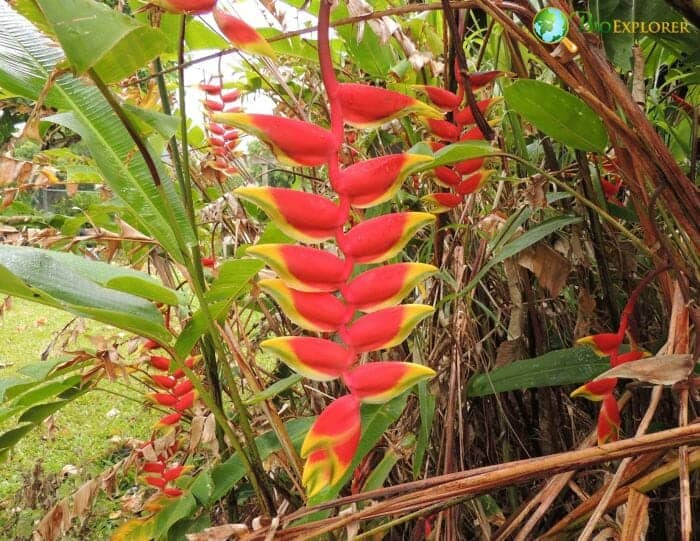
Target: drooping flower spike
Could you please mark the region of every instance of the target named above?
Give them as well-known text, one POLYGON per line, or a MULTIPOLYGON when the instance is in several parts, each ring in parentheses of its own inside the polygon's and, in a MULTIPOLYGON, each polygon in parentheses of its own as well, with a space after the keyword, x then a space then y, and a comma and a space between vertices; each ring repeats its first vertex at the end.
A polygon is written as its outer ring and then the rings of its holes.
POLYGON ((299 242, 318 243, 334 239, 339 251, 338 255, 313 247, 275 244, 254 246, 247 253, 264 261, 280 278, 260 280, 258 284, 295 324, 312 332, 335 333, 333 337, 285 336, 264 340, 260 346, 303 376, 319 381, 342 378, 351 393, 333 401, 323 410, 307 435, 300 453, 306 460, 301 481, 311 497, 327 486, 338 483, 347 474, 361 438, 360 401, 376 403, 391 399, 421 380, 433 376, 431 369, 409 363, 369 363, 366 367, 353 368, 360 353, 392 347, 404 341, 418 322, 434 311, 431 306, 399 303, 423 280, 437 271, 433 266, 414 263, 396 263, 369 269, 350 280, 357 263, 378 264, 398 255, 420 228, 436 220, 432 214, 412 212, 385 214, 364 221, 361 212, 352 210, 372 207, 392 199, 408 175, 423 168, 432 158, 420 155, 396 154, 369 159, 341 168, 341 164, 350 161, 343 152, 343 123, 366 129, 409 114, 435 119, 443 117, 439 110, 406 95, 381 88, 352 83, 339 84, 335 78, 328 45, 329 3, 321 2, 319 20, 319 47, 323 79, 330 98, 331 131, 300 121, 264 115, 212 114, 213 122, 247 131, 269 145, 281 163, 306 166, 327 165, 330 186, 338 195, 337 203, 327 196, 279 188, 247 187, 236 190, 236 194, 260 207, 281 230, 299 242))
POLYGON ((617 441, 619 439, 621 419, 617 401, 612 393, 605 396, 602 403, 598 419, 597 430, 597 436, 599 445, 613 441, 617 441))
POLYGON ((266 56, 274 60, 276 56, 274 51, 270 45, 257 31, 244 21, 218 8, 214 9, 214 19, 220 29, 224 35, 233 45, 246 52, 266 56))

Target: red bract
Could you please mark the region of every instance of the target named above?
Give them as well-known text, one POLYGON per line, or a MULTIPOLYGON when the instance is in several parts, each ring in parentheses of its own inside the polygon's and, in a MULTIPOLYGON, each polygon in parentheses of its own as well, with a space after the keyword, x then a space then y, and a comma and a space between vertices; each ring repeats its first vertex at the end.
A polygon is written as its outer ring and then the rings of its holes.
POLYGON ((444 120, 428 119, 427 122, 431 133, 444 140, 454 142, 460 137, 460 128, 452 123, 444 120))
POLYGON ((182 417, 181 413, 173 413, 165 416, 160 419, 158 424, 161 426, 171 426, 179 422, 182 417))
POLYGON ((366 352, 389 348, 399 344, 404 341, 413 329, 421 320, 434 312, 434 308, 430 306, 417 304, 408 304, 387 308, 362 316, 345 329, 341 329, 340 334, 346 344, 360 352, 366 352))
POLYGON ((246 253, 262 260, 270 266, 288 286, 299 291, 320 292, 326 291, 330 292, 338 290, 351 274, 352 270, 352 261, 344 260, 323 250, 309 247, 283 244, 265 244, 249 247, 246 253))
POLYGON ((457 172, 461 175, 467 175, 472 173, 476 171, 481 168, 485 161, 485 158, 473 158, 475 159, 466 160, 456 163, 454 167, 457 172))
POLYGON ((151 375, 151 379, 159 386, 165 389, 170 389, 176 385, 176 379, 170 376, 160 375, 151 375))
POLYGON ((256 204, 273 220, 284 233, 297 240, 304 242, 318 242, 333 238, 338 230, 345 221, 343 209, 324 197, 310 193, 284 188, 252 187, 244 187, 233 190, 237 195, 256 204))
POLYGON ((598 444, 601 445, 613 441, 619 440, 620 424, 620 414, 616 399, 612 394, 608 394, 603 400, 598 420, 597 429, 598 444))
POLYGON ((433 377, 435 373, 432 369, 419 364, 399 362, 376 362, 363 365, 343 375, 343 380, 353 394, 364 403, 377 404, 385 403, 401 394, 419 381, 433 377))
POLYGON ((148 462, 144 464, 141 469, 145 472, 148 473, 162 473, 165 468, 164 464, 160 462, 148 462))
MULTIPOLYGON (((468 106, 455 111, 453 119, 456 123, 462 126, 472 124, 475 122, 472 110, 468 106)), ((487 115, 490 109, 496 104, 502 101, 503 97, 494 97, 482 100, 477 103, 477 107, 483 114, 487 115)))
POLYGON ((462 98, 456 94, 442 88, 428 85, 413 85, 413 87, 425 93, 430 101, 439 108, 447 111, 455 109, 460 105, 462 98))
POLYGON ((602 356, 609 356, 617 353, 622 343, 624 336, 617 333, 604 333, 584 337, 577 340, 577 344, 584 345, 588 345, 593 348, 597 355, 602 356))
POLYGON ((434 174, 438 181, 437 183, 445 187, 454 187, 458 185, 461 180, 461 176, 454 170, 449 167, 445 166, 440 166, 434 169, 434 174))
POLYGON ((441 112, 420 101, 400 93, 382 88, 362 84, 350 83, 339 84, 338 90, 344 121, 352 126, 359 128, 373 128, 394 119, 414 113, 427 118, 439 119, 443 116, 441 112))
POLYGON ((174 13, 201 14, 206 13, 212 10, 216 4, 216 0, 150 0, 150 3, 160 7, 165 10, 174 13))
POLYGON ((215 122, 238 128, 254 135, 266 143, 280 162, 291 166, 316 166, 325 164, 333 147, 331 132, 312 124, 294 119, 258 114, 232 113, 215 113, 210 118, 215 122))
POLYGON ((170 361, 168 358, 160 356, 151 356, 149 359, 150 364, 154 367, 160 370, 168 370, 170 366, 170 361))
POLYGON ((343 195, 349 197, 351 205, 358 208, 367 208, 392 199, 407 176, 418 165, 433 160, 429 156, 410 154, 394 154, 368 160, 362 161, 343 170, 339 175, 340 181, 337 189, 343 195))
POLYGON ((575 397, 580 396, 592 401, 600 401, 613 392, 617 384, 617 378, 603 378, 605 379, 596 380, 589 382, 581 386, 571 393, 570 397, 575 397))
POLYGON ((430 211, 435 214, 445 212, 458 206, 463 201, 463 197, 461 195, 447 192, 443 193, 435 193, 426 195, 422 199, 430 211))
POLYGON ((170 394, 164 393, 151 393, 149 396, 153 401, 161 405, 166 406, 174 406, 177 401, 176 397, 170 394))
POLYGON ((456 189, 457 194, 463 196, 471 194, 480 189, 495 171, 493 170, 482 170, 473 174, 459 184, 456 189))
POLYGON ((496 70, 492 70, 494 71, 473 72, 468 75, 470 84, 472 90, 476 90, 486 85, 495 79, 506 74, 505 72, 496 70))
POLYGON ((193 389, 193 385, 191 381, 187 380, 175 386, 172 390, 172 394, 177 397, 180 397, 191 391, 193 389))
POLYGON ((274 59, 275 55, 274 51, 268 42, 253 28, 241 19, 230 14, 220 9, 214 9, 214 18, 221 31, 232 44, 244 51, 269 57, 274 59))
POLYGON ((193 406, 196 395, 196 391, 190 391, 184 395, 175 402, 174 407, 177 411, 181 412, 185 410, 189 409, 193 406))
POLYGON ((385 215, 362 222, 337 239, 340 247, 346 256, 352 257, 358 263, 376 263, 384 261, 398 254, 412 237, 418 229, 434 221, 435 217, 431 214, 425 213, 408 212, 385 215))
POLYGON ((166 484, 166 480, 161 477, 154 477, 150 476, 152 477, 145 477, 144 480, 146 483, 157 488, 162 489, 164 488, 166 484))
POLYGON ((291 368, 304 376, 317 381, 326 381, 334 379, 350 367, 354 360, 354 354, 341 345, 325 339, 299 336, 274 338, 266 340, 261 343, 262 348, 269 351, 277 356, 291 368))
POLYGON ((341 292, 344 298, 358 309, 364 312, 372 312, 398 304, 418 284, 439 270, 435 266, 419 263, 398 263, 390 265, 381 266, 363 273, 359 275, 342 288, 341 292))
POLYGON ((334 332, 352 316, 352 312, 336 297, 328 293, 306 292, 297 291, 287 287, 280 279, 268 279, 259 281, 259 287, 273 297, 287 317, 302 328, 312 331, 321 332, 334 332))

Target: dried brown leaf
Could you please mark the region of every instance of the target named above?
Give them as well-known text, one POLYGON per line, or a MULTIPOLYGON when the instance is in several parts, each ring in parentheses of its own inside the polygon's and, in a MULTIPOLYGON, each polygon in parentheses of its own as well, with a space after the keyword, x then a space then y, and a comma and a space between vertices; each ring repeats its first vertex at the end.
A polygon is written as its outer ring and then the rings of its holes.
POLYGON ((225 525, 217 526, 204 529, 202 532, 196 533, 186 534, 186 538, 190 541, 225 541, 229 539, 237 539, 250 532, 248 528, 245 524, 227 524, 225 525))
POLYGON ((532 272, 537 278, 542 286, 554 297, 558 296, 565 284, 571 269, 571 265, 568 260, 561 255, 548 245, 539 243, 521 252, 516 259, 518 263, 532 272))
POLYGON ((615 377, 633 379, 659 385, 672 385, 680 381, 686 380, 692 372, 695 364, 690 354, 679 354, 677 355, 667 355, 655 356, 619 365, 598 376, 596 380, 615 377))

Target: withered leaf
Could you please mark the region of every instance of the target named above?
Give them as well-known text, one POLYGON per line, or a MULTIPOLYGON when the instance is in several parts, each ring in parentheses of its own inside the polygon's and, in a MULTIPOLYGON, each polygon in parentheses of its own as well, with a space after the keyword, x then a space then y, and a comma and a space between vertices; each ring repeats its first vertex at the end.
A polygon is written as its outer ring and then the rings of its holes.
POLYGON ((694 369, 695 362, 690 354, 676 354, 656 356, 625 363, 611 369, 598 376, 596 380, 615 377, 633 379, 640 381, 661 385, 672 385, 680 381, 687 379, 694 369))

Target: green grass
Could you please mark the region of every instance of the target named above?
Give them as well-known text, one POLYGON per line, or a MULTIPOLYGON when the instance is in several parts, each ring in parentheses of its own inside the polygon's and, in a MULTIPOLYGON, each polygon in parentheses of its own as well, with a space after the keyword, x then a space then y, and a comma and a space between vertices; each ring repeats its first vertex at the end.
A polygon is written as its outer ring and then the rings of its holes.
MULTIPOLYGON (((119 440, 129 438, 148 438, 157 415, 143 405, 144 387, 122 378, 114 381, 103 380, 97 389, 78 398, 55 414, 53 420, 55 431, 50 439, 45 423, 27 435, 16 446, 3 466, 0 478, 0 539, 26 538, 30 536, 34 520, 43 516, 45 509, 27 509, 19 497, 26 477, 39 460, 47 478, 59 474, 67 464, 79 468, 79 473, 61 480, 57 492, 58 497, 65 496, 124 456, 119 440)), ((0 380, 16 373, 21 367, 40 361, 40 355, 54 337, 72 318, 70 314, 21 300, 13 300, 13 306, 0 321, 0 380)), ((101 525, 94 533, 96 539, 104 539, 106 532, 119 521, 111 521, 107 516, 118 509, 118 503, 101 496, 97 503, 94 515, 90 520, 101 525)), ((84 334, 69 349, 94 348, 88 336, 93 335, 128 337, 118 330, 88 321, 84 334)), ((0 433, 13 427, 16 420, 10 419, 0 424, 0 433)), ((88 539, 83 532, 76 538, 88 539)))

